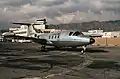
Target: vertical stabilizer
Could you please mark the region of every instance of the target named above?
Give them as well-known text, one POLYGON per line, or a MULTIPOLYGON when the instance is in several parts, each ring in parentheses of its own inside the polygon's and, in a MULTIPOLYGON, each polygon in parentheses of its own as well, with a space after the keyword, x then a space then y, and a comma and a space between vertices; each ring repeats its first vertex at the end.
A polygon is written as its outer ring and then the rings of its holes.
POLYGON ((33 23, 14 23, 12 24, 23 25, 27 25, 28 26, 27 31, 27 36, 31 36, 36 35, 36 32, 37 34, 39 30, 38 30, 33 26, 36 25, 41 25, 39 24, 35 23, 37 24, 33 23))
POLYGON ((28 26, 27 32, 27 36, 30 36, 36 34, 36 32, 34 28, 34 24, 32 24, 28 26))

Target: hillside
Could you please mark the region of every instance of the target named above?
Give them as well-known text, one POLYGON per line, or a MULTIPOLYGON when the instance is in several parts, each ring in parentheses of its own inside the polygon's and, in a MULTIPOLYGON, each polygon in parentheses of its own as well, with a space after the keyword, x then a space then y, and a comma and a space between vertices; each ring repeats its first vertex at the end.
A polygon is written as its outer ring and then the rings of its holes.
POLYGON ((91 29, 99 29, 99 28, 104 30, 105 31, 120 31, 120 20, 115 20, 117 21, 102 21, 104 22, 94 21, 90 22, 76 23, 65 24, 53 25, 49 25, 49 28, 51 28, 54 29, 52 28, 59 29, 77 29, 83 31, 87 31, 91 29))

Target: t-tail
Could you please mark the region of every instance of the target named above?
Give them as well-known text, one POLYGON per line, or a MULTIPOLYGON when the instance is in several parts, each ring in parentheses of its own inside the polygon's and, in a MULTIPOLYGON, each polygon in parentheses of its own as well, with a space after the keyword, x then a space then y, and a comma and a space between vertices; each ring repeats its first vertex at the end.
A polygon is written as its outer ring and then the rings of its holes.
POLYGON ((36 29, 35 29, 34 25, 39 25, 41 24, 31 23, 14 23, 12 24, 24 25, 28 26, 27 32, 27 36, 31 36, 36 34, 38 30, 36 29))

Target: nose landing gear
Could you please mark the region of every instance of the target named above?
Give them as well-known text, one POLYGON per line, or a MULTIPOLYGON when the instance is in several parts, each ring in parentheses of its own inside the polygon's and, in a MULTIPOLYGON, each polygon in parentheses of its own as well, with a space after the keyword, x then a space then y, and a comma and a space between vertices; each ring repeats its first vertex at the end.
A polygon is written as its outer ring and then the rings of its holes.
POLYGON ((86 46, 82 46, 82 48, 81 53, 84 54, 85 54, 86 48, 86 46))

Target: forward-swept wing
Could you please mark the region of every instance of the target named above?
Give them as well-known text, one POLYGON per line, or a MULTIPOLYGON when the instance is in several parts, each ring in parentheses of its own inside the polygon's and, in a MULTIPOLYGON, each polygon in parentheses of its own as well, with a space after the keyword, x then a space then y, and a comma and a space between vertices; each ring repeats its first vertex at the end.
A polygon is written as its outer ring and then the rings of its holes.
POLYGON ((39 39, 41 38, 37 39, 39 38, 29 37, 21 36, 11 35, 7 35, 3 37, 5 38, 9 38, 16 39, 20 39, 31 40, 36 43, 43 44, 41 45, 46 45, 47 44, 47 40, 45 39, 39 39))

